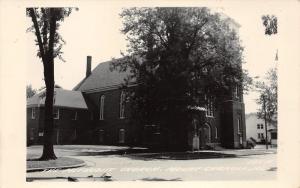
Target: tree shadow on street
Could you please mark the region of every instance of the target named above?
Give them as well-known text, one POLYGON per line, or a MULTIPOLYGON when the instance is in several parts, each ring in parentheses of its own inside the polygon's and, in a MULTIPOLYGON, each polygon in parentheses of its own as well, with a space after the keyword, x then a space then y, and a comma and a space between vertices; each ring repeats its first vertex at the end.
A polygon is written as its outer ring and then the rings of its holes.
POLYGON ((182 179, 180 178, 169 179, 157 178, 143 178, 139 180, 146 181, 182 181, 182 179))
POLYGON ((215 152, 169 152, 165 153, 149 153, 135 154, 123 155, 123 156, 131 158, 132 159, 149 161, 147 160, 191 160, 204 159, 223 158, 236 158, 237 156, 233 154, 227 154, 215 152))

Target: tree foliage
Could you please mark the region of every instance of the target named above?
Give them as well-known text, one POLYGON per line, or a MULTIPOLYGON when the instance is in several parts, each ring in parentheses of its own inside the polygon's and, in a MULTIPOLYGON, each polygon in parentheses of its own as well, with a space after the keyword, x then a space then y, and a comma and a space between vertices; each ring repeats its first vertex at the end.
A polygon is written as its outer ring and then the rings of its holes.
POLYGON ((265 27, 265 34, 268 35, 277 34, 277 17, 273 15, 263 15, 262 18, 263 24, 265 27))
POLYGON ((39 35, 35 40, 36 43, 39 47, 37 54, 42 60, 49 52, 53 50, 53 58, 58 57, 60 60, 65 61, 62 56, 63 52, 62 51, 62 46, 66 43, 58 31, 60 27, 61 23, 67 17, 71 14, 73 8, 27 8, 26 11, 27 16, 28 16, 35 20, 32 26, 27 29, 27 32, 33 32, 39 35), (55 31, 51 37, 51 42, 50 39, 50 28, 54 30, 55 28, 55 31), (37 26, 40 30, 35 30, 37 26), (55 27, 53 24, 55 21, 55 27))
POLYGON ((167 8, 136 8, 124 9, 120 16, 123 18, 123 27, 122 32, 126 35, 129 42, 127 53, 123 59, 115 60, 112 65, 113 68, 122 71, 130 70, 132 74, 128 79, 127 82, 135 81, 139 83, 138 88, 131 93, 131 97, 134 111, 133 117, 144 124, 157 123, 175 127, 184 119, 186 112, 187 106, 204 106, 206 102, 204 95, 209 96, 217 103, 225 100, 224 98, 229 97, 234 85, 243 86, 244 79, 247 83, 252 80, 243 78, 248 74, 242 71, 242 53, 243 49, 240 44, 239 38, 234 28, 229 24, 234 22, 228 18, 222 19, 220 14, 210 12, 208 8, 167 8))
POLYGON ((31 18, 33 25, 26 30, 30 32, 30 31, 34 33, 36 37, 35 41, 38 48, 37 56, 42 60, 44 71, 44 78, 46 89, 45 109, 44 132, 43 155, 42 153, 41 160, 57 159, 54 153, 52 139, 53 141, 53 107, 54 83, 54 59, 58 57, 58 58, 62 60, 62 47, 65 42, 62 38, 58 31, 61 23, 67 17, 71 14, 73 8, 27 8, 26 11, 27 16, 31 18))
POLYGON ((266 115, 266 119, 267 123, 277 126, 277 117, 278 103, 277 99, 278 95, 277 76, 277 68, 272 68, 267 72, 266 81, 260 81, 256 82, 256 87, 258 90, 260 94, 258 100, 257 98, 257 103, 259 106, 258 112, 257 114, 260 119, 264 119, 266 115))

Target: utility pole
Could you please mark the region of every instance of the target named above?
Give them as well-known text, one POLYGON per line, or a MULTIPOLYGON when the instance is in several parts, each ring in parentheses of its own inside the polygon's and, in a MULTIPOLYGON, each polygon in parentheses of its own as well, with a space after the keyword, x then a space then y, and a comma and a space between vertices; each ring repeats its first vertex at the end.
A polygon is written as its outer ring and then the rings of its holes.
POLYGON ((268 149, 268 141, 267 126, 266 111, 266 101, 265 97, 267 96, 263 95, 262 98, 263 96, 263 104, 264 114, 265 128, 265 136, 266 134, 265 139, 266 149, 268 149))

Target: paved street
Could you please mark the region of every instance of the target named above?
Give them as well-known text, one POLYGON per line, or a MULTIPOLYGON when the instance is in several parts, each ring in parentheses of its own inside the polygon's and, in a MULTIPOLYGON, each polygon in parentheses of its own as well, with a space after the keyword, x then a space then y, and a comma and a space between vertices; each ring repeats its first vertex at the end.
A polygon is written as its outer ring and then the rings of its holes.
MULTIPOLYGON (((87 165, 83 167, 71 169, 27 173, 27 177, 86 177, 92 175, 95 177, 99 177, 106 173, 112 176, 113 181, 121 180, 122 181, 138 181, 142 180, 147 181, 159 180, 164 181, 207 180, 271 180, 276 178, 276 155, 274 149, 270 149, 267 153, 263 152, 264 148, 260 148, 251 150, 226 150, 225 153, 230 153, 241 154, 234 158, 220 158, 204 159, 182 160, 158 159, 145 158, 130 154, 116 155, 98 155, 96 152, 115 149, 120 149, 117 147, 103 146, 88 147, 82 148, 74 146, 56 146, 56 154, 59 156, 68 156, 80 159, 85 161, 87 165), (90 154, 88 155, 80 155, 80 151, 85 151, 89 148, 90 154), (249 155, 251 151, 254 155, 249 155)), ((39 146, 33 146, 28 149, 28 155, 30 156, 37 155, 40 150, 39 146)), ((89 178, 84 180, 92 181, 95 179, 89 178)))

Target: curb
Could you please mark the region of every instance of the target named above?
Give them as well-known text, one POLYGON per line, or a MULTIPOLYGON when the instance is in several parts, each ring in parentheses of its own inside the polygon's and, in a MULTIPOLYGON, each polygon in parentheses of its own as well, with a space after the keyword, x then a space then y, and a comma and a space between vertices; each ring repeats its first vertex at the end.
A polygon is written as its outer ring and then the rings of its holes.
POLYGON ((53 167, 37 168, 32 168, 26 169, 26 172, 32 172, 41 171, 55 169, 63 169, 76 168, 81 167, 86 165, 85 161, 84 163, 83 161, 82 163, 74 165, 64 166, 53 167))
POLYGON ((263 155, 274 154, 278 154, 274 152, 275 153, 262 153, 248 154, 239 154, 236 156, 246 156, 259 155, 263 155))

